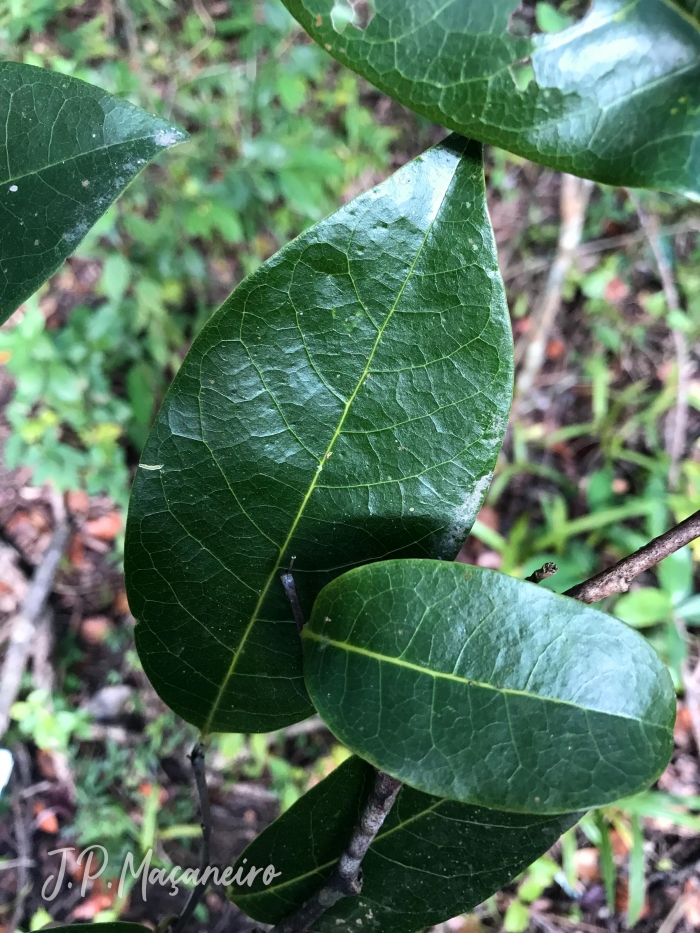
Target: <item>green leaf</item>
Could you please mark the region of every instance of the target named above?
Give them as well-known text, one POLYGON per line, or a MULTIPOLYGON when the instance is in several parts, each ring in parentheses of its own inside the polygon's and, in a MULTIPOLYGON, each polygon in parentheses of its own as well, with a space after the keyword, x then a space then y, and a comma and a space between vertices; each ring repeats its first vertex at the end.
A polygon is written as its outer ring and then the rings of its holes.
POLYGON ((629 856, 628 880, 629 884, 628 891, 627 926, 631 930, 639 920, 643 911, 645 900, 645 861, 643 828, 639 817, 633 813, 631 818, 632 834, 632 845, 629 856))
POLYGON ((636 628, 641 628, 654 625, 668 618, 672 611, 672 603, 669 594, 662 590, 651 587, 643 587, 621 596, 615 604, 614 613, 617 618, 636 628))
POLYGON ((512 345, 506 304, 486 208, 480 146, 453 137, 401 169, 397 174, 303 234, 248 278, 202 330, 172 385, 144 451, 132 495, 126 541, 127 584, 140 656, 150 680, 169 707, 205 731, 261 732, 275 729, 309 716, 313 710, 304 687, 300 640, 278 575, 296 555, 295 578, 306 611, 323 585, 353 565, 397 555, 454 558, 481 505, 505 429, 512 381, 512 345))
POLYGON ((686 11, 666 0, 596 0, 589 15, 561 32, 519 38, 509 31, 509 18, 518 6, 518 0, 447 0, 438 4, 432 0, 375 0, 375 15, 364 30, 348 24, 342 30, 331 15, 335 0, 282 0, 308 33, 337 59, 413 110, 457 132, 501 147, 551 167, 617 186, 652 187, 678 191, 700 199, 700 27, 695 0, 685 0, 686 11))
POLYGON ((695 625, 700 623, 700 594, 696 594, 681 604, 676 610, 676 614, 688 623, 695 625))
POLYGON ((596 810, 593 815, 595 824, 601 837, 598 846, 600 858, 600 864, 606 895, 607 906, 611 914, 615 914, 615 908, 617 881, 617 869, 615 864, 609 830, 604 814, 601 810, 596 810))
POLYGON ((693 564, 693 554, 690 547, 686 546, 670 555, 658 564, 656 570, 660 585, 668 594, 674 606, 678 606, 692 593, 694 569, 693 564))
POLYGON ((83 81, 28 65, 6 62, 0 64, 0 277, 0 324, 56 270, 75 249, 88 231, 133 178, 159 152, 185 140, 188 134, 83 81))
POLYGON ((503 928, 506 933, 526 933, 530 922, 529 909, 527 905, 516 899, 508 907, 504 917, 503 928))
POLYGON ((422 791, 478 805, 517 812, 554 813, 596 806, 645 788, 662 772, 672 752, 675 697, 669 673, 647 641, 624 624, 592 608, 529 583, 477 567, 423 560, 389 561, 356 569, 329 584, 318 597, 310 621, 303 631, 306 684, 316 708, 340 741, 369 762, 422 791))
MULTIPOLYGON (((578 819, 579 814, 545 817, 504 813, 433 797, 405 786, 363 861, 363 886, 361 896, 346 899, 333 906, 313 927, 321 933, 360 928, 367 933, 413 933, 471 909, 520 873, 578 819)), ((270 863, 280 875, 267 887, 259 874, 250 886, 234 884, 227 891, 233 902, 258 922, 276 923, 296 909, 321 885, 346 846, 373 782, 375 769, 354 756, 314 787, 251 843, 234 867, 242 867, 244 880, 252 866, 265 868, 270 863)))

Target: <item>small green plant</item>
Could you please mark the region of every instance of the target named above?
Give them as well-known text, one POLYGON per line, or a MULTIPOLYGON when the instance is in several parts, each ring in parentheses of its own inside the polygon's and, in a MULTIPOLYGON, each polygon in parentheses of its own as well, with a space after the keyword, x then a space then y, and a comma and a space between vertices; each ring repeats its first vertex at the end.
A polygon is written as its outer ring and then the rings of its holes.
POLYGON ((17 723, 20 734, 32 740, 38 748, 66 753, 72 735, 78 738, 90 738, 89 724, 90 718, 86 712, 70 709, 61 695, 52 696, 44 689, 35 689, 29 693, 25 700, 14 703, 11 709, 11 717, 17 723))

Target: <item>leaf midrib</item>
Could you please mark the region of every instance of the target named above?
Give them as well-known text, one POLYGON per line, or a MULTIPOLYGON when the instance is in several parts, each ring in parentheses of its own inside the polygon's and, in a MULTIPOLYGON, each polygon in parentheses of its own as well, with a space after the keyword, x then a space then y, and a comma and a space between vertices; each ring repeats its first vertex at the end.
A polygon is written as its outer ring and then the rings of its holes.
POLYGON ((454 177, 461 162, 462 154, 457 161, 449 182, 437 207, 399 291, 378 332, 373 346, 362 372, 352 393, 347 400, 335 431, 324 453, 320 459, 312 480, 283 543, 279 549, 275 564, 264 585, 248 624, 234 653, 228 670, 223 680, 208 717, 201 731, 203 736, 208 734, 224 693, 234 673, 245 646, 280 566, 280 562, 290 544, 297 527, 302 518, 308 503, 316 487, 324 466, 342 430, 344 424, 360 389, 370 371, 372 362, 387 327, 392 318, 405 289, 413 274, 415 267, 442 209, 446 197, 454 181, 454 177))
POLYGON ((574 708, 587 714, 592 712, 618 719, 623 719, 653 728, 664 729, 662 724, 648 721, 638 717, 583 706, 573 701, 544 696, 513 688, 500 687, 454 674, 435 670, 402 659, 380 654, 365 648, 332 639, 311 630, 307 625, 301 632, 302 639, 309 639, 337 649, 361 655, 383 663, 391 664, 411 670, 421 674, 462 684, 471 687, 486 689, 506 695, 511 695, 574 708))
POLYGON ((72 162, 83 156, 106 150, 112 149, 125 144, 138 142, 154 138, 155 133, 150 133, 142 136, 136 136, 113 143, 109 143, 89 149, 74 155, 49 163, 31 171, 23 173, 23 175, 10 177, 5 180, 0 179, 0 185, 12 184, 39 174, 57 166, 72 162))

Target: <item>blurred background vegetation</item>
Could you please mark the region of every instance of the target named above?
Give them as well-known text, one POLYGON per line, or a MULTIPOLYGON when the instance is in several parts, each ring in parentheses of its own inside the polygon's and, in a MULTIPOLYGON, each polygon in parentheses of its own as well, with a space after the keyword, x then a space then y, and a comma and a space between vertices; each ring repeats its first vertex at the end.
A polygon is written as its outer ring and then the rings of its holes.
MULTIPOLYGON (((4 546, 16 574, 0 585, 0 619, 10 619, 21 598, 22 581, 39 561, 53 520, 46 484, 66 493, 77 528, 53 592, 49 676, 36 655, 5 743, 16 752, 16 773, 31 793, 32 891, 21 900, 21 929, 36 930, 53 919, 157 919, 173 902, 140 904, 136 889, 118 899, 106 883, 118 875, 126 852, 154 848, 156 862, 184 864, 195 857, 198 835, 185 756, 194 733, 158 702, 139 667, 120 573, 121 529, 133 470, 155 413, 195 334, 236 285, 291 238, 441 138, 445 132, 404 110, 343 69, 304 36, 278 0, 1 0, 0 56, 83 78, 185 127, 193 138, 145 170, 91 232, 73 259, 0 330, 0 442, 4 466, 0 479, 0 568, 4 546), (80 897, 65 892, 49 905, 38 896, 42 880, 57 869, 49 850, 98 842, 110 848, 111 868, 80 897)), ((557 320, 544 335, 544 361, 516 405, 491 492, 460 558, 522 577, 552 559, 560 571, 544 583, 560 592, 700 509, 700 387, 696 351, 700 329, 700 210, 677 197, 625 191, 594 187, 580 247, 564 283, 557 320), (680 292, 680 306, 670 306, 637 208, 660 224, 658 244, 680 292), (679 352, 690 355, 680 389, 688 410, 679 446, 674 416, 679 394, 679 352)), ((651 931, 681 902, 674 928, 700 929, 700 812, 699 723, 694 703, 695 626, 700 626, 697 543, 673 556, 605 608, 644 632, 669 666, 680 695, 676 755, 655 790, 588 817, 521 879, 470 916, 449 922, 451 931, 616 930, 625 925, 651 931)), ((231 858, 274 816, 346 755, 317 721, 273 736, 226 736, 214 741, 209 777, 226 855, 231 858)), ((538 327, 538 311, 560 229, 560 175, 491 149, 486 154, 489 201, 511 308, 518 359, 524 360, 538 327)), ((0 801, 0 926, 16 912, 21 879, 7 864, 16 858, 17 812, 7 793, 0 801)), ((220 892, 212 892, 195 919, 212 931, 247 929, 220 892)), ((565 8, 536 4, 538 28, 553 31, 565 25, 565 8)))

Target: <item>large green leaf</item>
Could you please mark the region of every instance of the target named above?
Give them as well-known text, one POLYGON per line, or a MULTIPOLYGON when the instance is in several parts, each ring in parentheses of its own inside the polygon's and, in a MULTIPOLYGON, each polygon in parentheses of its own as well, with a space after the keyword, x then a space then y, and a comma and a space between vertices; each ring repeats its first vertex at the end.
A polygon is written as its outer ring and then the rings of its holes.
POLYGON ((520 38, 509 32, 509 19, 519 0, 410 0, 374 0, 375 16, 364 30, 348 24, 348 0, 283 0, 286 6, 316 41, 343 63, 410 108, 453 130, 496 145, 555 168, 614 185, 660 187, 700 198, 700 26, 697 0, 683 0, 685 11, 670 0, 596 0, 587 17, 562 32, 520 38))
POLYGON ((27 65, 8 62, 0 63, 0 286, 0 324, 54 272, 137 173, 161 151, 187 139, 186 133, 83 81, 27 65))
MULTIPOLYGON (((579 813, 548 817, 499 812, 430 796, 405 786, 363 861, 363 886, 361 896, 345 899, 333 907, 312 927, 322 933, 361 928, 366 933, 413 933, 473 908, 516 876, 548 848, 578 819, 579 813)), ((267 887, 259 873, 250 886, 233 884, 228 895, 246 913, 260 922, 276 923, 290 914, 320 887, 347 844, 375 777, 373 767, 353 756, 310 791, 252 842, 237 863, 246 878, 251 867, 273 865, 279 876, 267 887)))
POLYGON ((647 787, 662 771, 672 753, 676 698, 668 671, 644 638, 614 618, 552 591, 481 568, 423 560, 391 561, 353 570, 329 584, 319 596, 303 635, 306 681, 312 700, 334 733, 357 754, 420 790, 470 803, 518 812, 553 813, 598 806, 647 787))
POLYGON ((505 429, 512 381, 512 348, 506 304, 485 203, 480 146, 451 137, 289 244, 240 286, 199 335, 168 394, 144 452, 132 494, 125 554, 130 605, 138 621, 135 639, 145 670, 162 698, 183 717, 207 731, 268 731, 303 718, 313 711, 303 683, 300 640, 278 575, 293 555, 302 605, 308 610, 322 585, 354 565, 391 556, 454 557, 480 506, 505 429))

